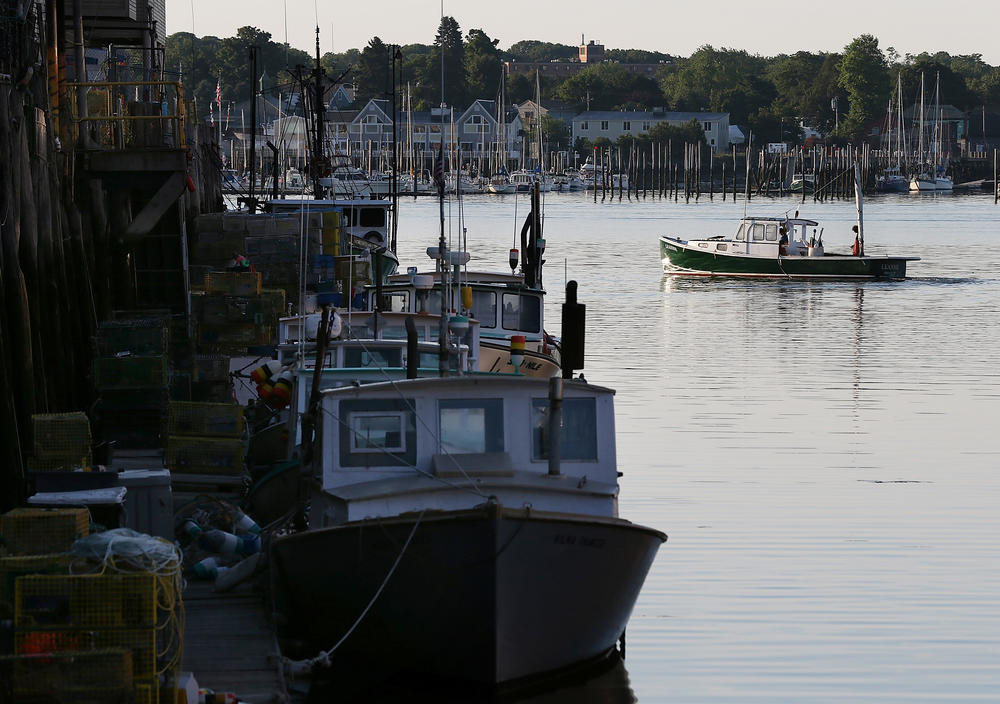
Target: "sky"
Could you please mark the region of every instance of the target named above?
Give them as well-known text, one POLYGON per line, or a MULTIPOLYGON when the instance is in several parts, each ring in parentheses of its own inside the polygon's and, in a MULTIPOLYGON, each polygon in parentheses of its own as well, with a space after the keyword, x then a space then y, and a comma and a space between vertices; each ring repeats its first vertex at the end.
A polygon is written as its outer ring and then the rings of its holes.
MULTIPOLYGON (((651 50, 687 57, 703 44, 738 49, 765 56, 798 51, 839 51, 861 33, 874 34, 884 52, 891 46, 900 54, 943 51, 953 54, 981 54, 988 64, 1000 65, 1000 43, 996 42, 995 4, 984 0, 915 0, 901 1, 843 0, 828 4, 782 0, 691 2, 684 0, 640 0, 624 5, 606 0, 502 0, 496 3, 479 0, 443 0, 444 14, 454 16, 463 32, 480 28, 504 49, 524 38, 576 46, 582 36, 604 44, 606 48, 651 50)), ((376 34, 387 44, 432 43, 443 11, 441 0, 378 0, 372 3, 307 0, 170 0, 167 4, 167 32, 192 31, 198 36, 233 36, 239 26, 251 25, 271 33, 272 39, 312 53, 315 45, 315 27, 319 25, 321 53, 361 48, 376 34)))

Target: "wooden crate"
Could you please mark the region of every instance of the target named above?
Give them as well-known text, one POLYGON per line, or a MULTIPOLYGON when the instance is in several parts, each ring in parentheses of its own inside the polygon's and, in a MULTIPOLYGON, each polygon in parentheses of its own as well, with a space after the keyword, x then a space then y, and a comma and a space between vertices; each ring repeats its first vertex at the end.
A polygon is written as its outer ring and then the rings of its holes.
POLYGON ((15 555, 42 555, 69 551, 74 541, 89 535, 90 517, 89 511, 84 508, 64 508, 56 509, 34 508, 16 508, 0 516, 0 533, 3 537, 9 553, 15 555))

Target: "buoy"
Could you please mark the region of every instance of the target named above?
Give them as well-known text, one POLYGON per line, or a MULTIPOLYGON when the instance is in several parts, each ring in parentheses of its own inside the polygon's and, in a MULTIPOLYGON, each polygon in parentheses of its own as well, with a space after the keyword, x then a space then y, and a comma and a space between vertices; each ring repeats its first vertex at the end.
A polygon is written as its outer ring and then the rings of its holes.
POLYGON ((259 385, 268 383, 272 377, 279 373, 281 369, 281 363, 275 360, 271 360, 251 372, 251 379, 259 385))
POLYGON ((249 516, 239 509, 235 509, 233 518, 235 526, 240 532, 248 533, 256 535, 261 532, 261 528, 254 519, 249 516))
POLYGON ((473 292, 471 286, 462 286, 461 291, 461 296, 463 308, 469 311, 472 307, 473 301, 473 292))
POLYGON ((509 254, 509 263, 510 267, 513 271, 517 268, 519 256, 518 248, 511 248, 509 254))
POLYGON ((272 408, 279 409, 284 408, 289 402, 291 398, 292 392, 293 377, 290 371, 284 371, 276 377, 271 395, 267 402, 272 408))
POLYGON ((510 362, 514 369, 514 373, 519 373, 519 369, 523 360, 525 345, 525 336, 521 335, 512 335, 510 342, 510 362))

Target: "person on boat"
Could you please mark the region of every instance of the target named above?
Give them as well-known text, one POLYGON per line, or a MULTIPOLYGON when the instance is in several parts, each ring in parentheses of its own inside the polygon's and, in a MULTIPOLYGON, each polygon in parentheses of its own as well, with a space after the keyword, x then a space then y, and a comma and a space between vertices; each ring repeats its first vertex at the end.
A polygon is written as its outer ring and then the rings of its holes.
POLYGON ((859 235, 859 230, 857 225, 852 226, 852 230, 855 234, 855 238, 854 242, 852 246, 852 255, 857 256, 863 256, 863 246, 861 243, 859 235))
POLYGON ((778 244, 779 248, 779 256, 787 256, 788 252, 788 245, 789 239, 785 228, 786 227, 782 226, 779 228, 780 236, 778 244))

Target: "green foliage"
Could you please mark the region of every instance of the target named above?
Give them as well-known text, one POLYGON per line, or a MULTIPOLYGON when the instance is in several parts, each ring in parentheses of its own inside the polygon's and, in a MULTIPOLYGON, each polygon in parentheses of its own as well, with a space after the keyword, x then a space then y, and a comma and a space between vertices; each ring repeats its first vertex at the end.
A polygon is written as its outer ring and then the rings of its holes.
POLYGON ((564 81, 556 90, 555 97, 582 110, 587 109, 589 97, 589 110, 615 110, 624 109, 626 105, 655 105, 660 99, 660 93, 654 81, 642 75, 633 73, 622 65, 611 63, 603 63, 590 66, 564 81))
POLYGON ((522 40, 512 45, 505 53, 508 59, 524 62, 545 62, 578 58, 579 54, 579 47, 532 40, 522 40))
POLYGON ((544 114, 541 118, 541 127, 543 139, 550 149, 557 150, 568 149, 570 137, 570 129, 569 125, 565 120, 553 117, 549 114, 544 114))
POLYGON ((490 99, 498 94, 502 67, 500 51, 497 47, 499 40, 490 38, 482 29, 471 29, 466 36, 465 45, 465 70, 467 77, 469 94, 472 99, 480 98, 490 99))
POLYGON ((450 16, 444 16, 441 20, 434 44, 420 74, 416 94, 426 105, 438 105, 442 99, 442 64, 445 68, 443 100, 448 104, 454 106, 464 106, 469 98, 468 82, 465 71, 465 49, 460 28, 456 20, 450 16))
POLYGON ((837 84, 847 92, 850 105, 848 113, 840 123, 840 133, 849 138, 859 138, 867 122, 880 113, 891 86, 886 58, 878 46, 878 40, 872 35, 864 34, 854 40, 846 47, 840 62, 840 72, 837 84))
POLYGON ((353 80, 357 91, 356 103, 363 104, 372 98, 384 98, 391 94, 391 75, 392 47, 385 45, 379 37, 375 36, 369 42, 358 58, 353 70, 353 80))
POLYGON ((678 60, 674 65, 665 67, 660 73, 660 84, 671 108, 675 110, 729 112, 731 124, 744 123, 749 116, 762 106, 769 105, 776 96, 774 85, 766 79, 767 60, 742 50, 723 49, 717 50, 708 44, 699 48, 690 58, 678 60))
POLYGON ((659 52, 634 49, 611 49, 605 51, 605 58, 610 61, 622 63, 648 64, 659 63, 668 63, 673 59, 670 55, 659 52))

